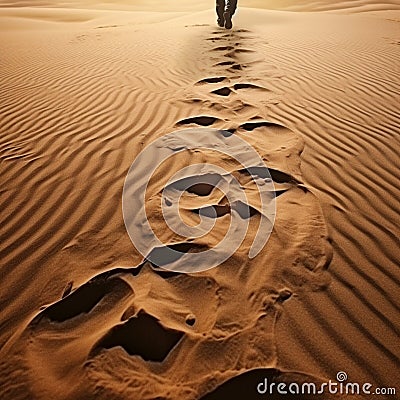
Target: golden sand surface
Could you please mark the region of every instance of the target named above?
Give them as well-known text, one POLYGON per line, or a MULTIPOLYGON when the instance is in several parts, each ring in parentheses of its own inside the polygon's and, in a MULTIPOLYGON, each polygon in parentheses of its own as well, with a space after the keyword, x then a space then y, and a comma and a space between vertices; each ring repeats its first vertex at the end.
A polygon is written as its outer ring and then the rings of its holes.
MULTIPOLYGON (((260 399, 256 386, 266 378, 275 383, 335 381, 338 371, 347 372, 348 382, 371 383, 374 389, 398 387, 400 318, 399 313, 399 92, 400 6, 398 1, 240 1, 232 31, 217 27, 213 1, 126 1, 103 2, 70 0, 61 2, 0 1, 0 156, 1 250, 0 399, 260 399), (155 142, 172 157, 161 162, 155 152, 137 167, 135 178, 128 180, 128 191, 141 190, 142 178, 153 165, 159 164, 147 186, 145 206, 150 225, 164 244, 182 251, 183 258, 161 266, 145 260, 131 242, 123 220, 122 197, 126 173, 139 153, 155 142), (276 210, 271 237, 254 259, 248 257, 262 221, 269 221, 250 173, 237 162, 217 151, 236 137, 244 140, 258 153, 269 168, 276 210), (180 217, 191 228, 204 217, 216 220, 210 234, 188 240, 166 226, 162 206, 164 195, 175 196, 185 182, 178 172, 190 164, 214 164, 214 169, 197 168, 196 179, 179 199, 180 217), (218 251, 230 256, 216 268, 190 273, 191 255, 214 248, 224 238, 234 217, 249 224, 245 238, 231 255, 232 242, 225 242, 218 251), (202 183, 201 176, 211 176, 231 189, 233 202, 221 190, 202 183), (167 134, 190 129, 186 145, 165 139, 167 134), (235 179, 247 197, 248 216, 235 192, 235 179), (182 267, 187 273, 173 272, 182 267)), ((132 228, 151 252, 156 247, 141 230, 141 214, 132 213, 132 228)), ((337 396, 327 393, 316 398, 393 398, 397 395, 337 396)), ((237 146, 237 154, 247 155, 248 147, 237 146)), ((278 398, 310 399, 296 394, 278 398)), ((200 261, 205 266, 217 253, 200 261)))

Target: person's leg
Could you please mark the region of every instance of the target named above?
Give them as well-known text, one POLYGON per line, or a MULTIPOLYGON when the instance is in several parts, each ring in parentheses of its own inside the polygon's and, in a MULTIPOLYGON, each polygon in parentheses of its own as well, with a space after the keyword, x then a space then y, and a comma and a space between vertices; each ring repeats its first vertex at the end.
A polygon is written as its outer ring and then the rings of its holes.
POLYGON ((225 0, 216 0, 216 5, 217 21, 218 25, 222 27, 224 26, 224 18, 225 4, 225 0))
POLYGON ((226 29, 231 29, 232 27, 232 15, 235 13, 237 5, 237 0, 227 0, 226 3, 224 15, 224 25, 226 29))
POLYGON ((234 15, 235 12, 237 7, 237 1, 239 0, 227 0, 226 5, 226 11, 229 11, 231 15, 234 15))

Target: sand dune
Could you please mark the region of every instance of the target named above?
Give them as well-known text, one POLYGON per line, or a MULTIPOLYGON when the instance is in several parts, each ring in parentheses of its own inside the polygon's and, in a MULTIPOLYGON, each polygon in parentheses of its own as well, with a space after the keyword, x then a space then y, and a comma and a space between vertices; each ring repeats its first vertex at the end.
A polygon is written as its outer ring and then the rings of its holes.
MULTIPOLYGON (((242 398, 261 398, 254 389, 264 376, 275 382, 324 382, 344 370, 352 382, 370 382, 376 387, 396 387, 399 356, 398 187, 399 120, 398 115, 398 14, 392 11, 381 17, 373 11, 399 9, 397 2, 297 2, 290 10, 335 12, 307 13, 240 8, 232 31, 215 28, 213 10, 192 13, 119 11, 144 6, 122 2, 111 4, 113 12, 96 9, 93 3, 79 4, 86 10, 77 10, 71 2, 41 4, 37 9, 27 3, 1 1, 0 63, 1 261, 0 398, 110 398, 225 399, 239 393, 242 398), (175 154, 158 168, 149 184, 146 202, 149 220, 164 244, 181 250, 183 258, 161 266, 162 257, 144 257, 133 247, 125 228, 121 202, 125 178, 135 157, 155 140, 178 130, 193 134, 193 149, 175 154), (188 240, 172 232, 165 224, 160 205, 164 186, 171 197, 187 183, 181 175, 167 181, 184 166, 205 162, 224 168, 236 178, 247 195, 248 214, 241 214, 242 204, 236 201, 227 206, 227 198, 220 191, 191 183, 180 199, 182 219, 190 225, 197 224, 201 215, 216 222, 209 236, 188 240), (247 140, 270 167, 276 205, 275 225, 268 243, 253 260, 247 256, 264 215, 253 179, 263 178, 261 169, 249 174, 237 163, 216 153, 218 143, 229 143, 230 134, 247 140), (225 236, 230 217, 235 213, 250 226, 239 249, 219 267, 198 273, 178 274, 175 269, 187 266, 185 255, 211 249, 225 236), (215 150, 194 147, 204 133, 215 137, 215 150)), ((195 172, 200 179, 212 175, 236 193, 225 175, 212 168, 195 172)), ((137 172, 139 180, 156 159, 156 155, 137 172)), ((155 246, 142 237, 150 252, 155 246)), ((260 2, 248 2, 249 7, 260 7, 260 2)), ((140 227, 133 212, 133 223, 140 227)))
MULTIPOLYGON (((8 0, 0 0, 0 7, 40 7, 44 8, 87 9, 125 10, 136 11, 183 11, 187 12, 200 11, 206 10, 212 6, 208 0, 188 0, 184 2, 173 0, 164 1, 160 0, 111 0, 103 2, 92 0, 43 1, 17 0, 12 1, 8 0)), ((321 0, 317 1, 303 0, 271 0, 267 1, 261 0, 241 0, 239 4, 243 7, 248 7, 260 9, 290 10, 293 11, 333 11, 335 12, 344 10, 354 12, 377 11, 386 11, 399 10, 400 6, 397 0, 379 1, 367 0, 353 0, 341 1, 321 0)))

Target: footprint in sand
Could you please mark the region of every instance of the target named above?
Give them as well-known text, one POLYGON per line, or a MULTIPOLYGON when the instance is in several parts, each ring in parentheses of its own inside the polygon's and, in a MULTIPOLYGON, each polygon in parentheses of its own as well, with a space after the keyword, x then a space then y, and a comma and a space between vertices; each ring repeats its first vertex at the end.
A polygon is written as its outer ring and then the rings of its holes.
POLYGON ((254 91, 263 92, 270 92, 270 90, 261 86, 253 84, 245 83, 238 83, 236 84, 235 84, 230 87, 223 87, 212 91, 211 93, 213 93, 222 96, 228 96, 232 93, 234 93, 245 89, 254 91))
POLYGON ((225 97, 229 96, 232 92, 232 90, 228 87, 223 87, 212 91, 211 93, 213 93, 217 95, 225 97))
MULTIPOLYGON (((270 90, 262 86, 251 83, 243 82, 239 82, 230 86, 226 86, 220 87, 216 89, 211 90, 211 93, 221 96, 226 97, 233 93, 240 91, 246 90, 264 92, 269 92, 270 90)), ((231 80, 223 75, 218 77, 212 77, 204 78, 195 83, 195 85, 200 86, 212 85, 227 82, 231 80)), ((234 65, 231 67, 233 68, 236 66, 234 65)))
POLYGON ((264 91, 268 91, 269 90, 261 86, 249 83, 245 83, 241 82, 242 83, 237 83, 233 85, 233 88, 236 90, 248 89, 252 89, 264 91))
POLYGON ((178 121, 176 125, 187 125, 194 124, 200 126, 210 126, 214 124, 215 122, 220 121, 220 119, 215 117, 202 115, 202 116, 191 117, 178 121))
POLYGON ((285 129, 286 128, 278 124, 268 121, 256 121, 254 122, 248 122, 244 123, 239 127, 247 131, 252 131, 257 128, 264 127, 272 127, 285 129))
POLYGON ((234 47, 232 46, 218 46, 220 47, 216 47, 211 50, 213 51, 230 51, 234 49, 234 47))
MULTIPOLYGON (((237 70, 245 68, 244 60, 246 64, 250 63, 257 63, 263 61, 252 48, 257 44, 256 37, 247 35, 251 32, 244 29, 223 34, 220 32, 211 32, 211 36, 205 39, 208 41, 220 43, 219 45, 208 50, 212 53, 218 53, 218 58, 222 55, 227 58, 230 58, 235 61, 232 65, 236 64, 233 69, 237 70)), ((221 65, 219 62, 214 65, 221 65)))
POLYGON ((224 61, 220 62, 214 65, 217 66, 230 66, 235 64, 235 61, 224 61))
POLYGON ((196 83, 196 85, 207 84, 220 83, 226 81, 228 78, 224 76, 219 76, 221 77, 211 77, 202 79, 196 83))

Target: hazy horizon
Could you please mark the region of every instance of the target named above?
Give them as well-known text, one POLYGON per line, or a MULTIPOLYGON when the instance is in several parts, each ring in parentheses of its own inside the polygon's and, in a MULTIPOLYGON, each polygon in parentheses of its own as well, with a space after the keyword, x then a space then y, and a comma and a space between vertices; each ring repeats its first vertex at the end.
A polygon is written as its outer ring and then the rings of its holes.
MULTIPOLYGON (((0 0, 0 7, 51 7, 64 8, 91 8, 121 10, 152 11, 169 11, 173 12, 180 11, 199 11, 214 8, 215 4, 215 0, 187 0, 184 2, 177 0, 124 0, 106 1, 84 0, 71 0, 61 1, 55 0, 45 1, 13 0, 0 0)), ((400 6, 397 1, 390 0, 385 2, 356 0, 350 1, 340 1, 322 0, 317 2, 310 0, 239 0, 239 7, 244 7, 283 10, 322 11, 336 9, 361 9, 367 5, 371 10, 371 6, 376 10, 400 10, 400 6)))

